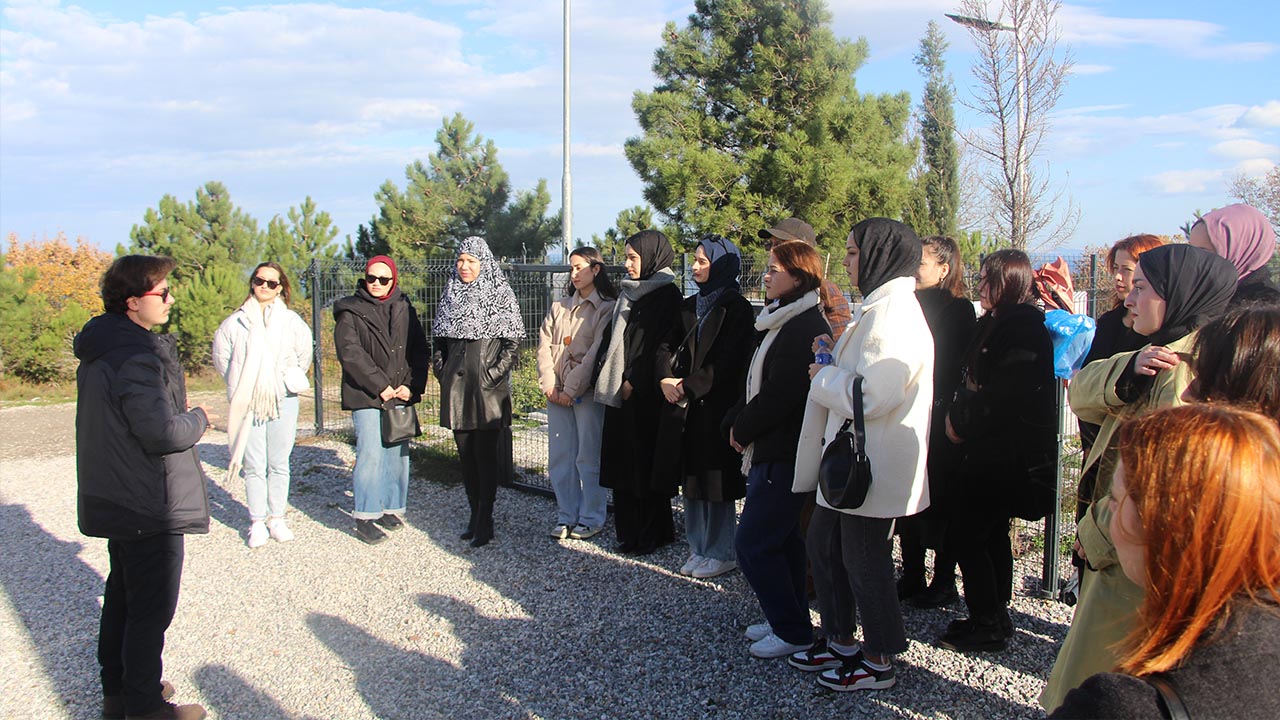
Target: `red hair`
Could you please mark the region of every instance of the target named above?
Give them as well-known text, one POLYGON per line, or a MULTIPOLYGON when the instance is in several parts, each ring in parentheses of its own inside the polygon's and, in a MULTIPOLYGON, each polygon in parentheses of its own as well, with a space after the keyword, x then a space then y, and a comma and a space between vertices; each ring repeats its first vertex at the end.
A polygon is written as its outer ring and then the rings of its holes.
MULTIPOLYGON (((1108 272, 1114 274, 1116 270, 1116 257, 1119 251, 1126 251, 1136 262, 1142 253, 1163 245, 1168 242, 1156 235, 1148 234, 1136 234, 1117 241, 1108 252, 1106 260, 1106 265, 1108 272)), ((1122 307, 1125 297, 1117 297, 1114 307, 1122 307)))
POLYGON ((1133 502, 1141 525, 1140 538, 1145 544, 1145 596, 1134 631, 1125 639, 1119 671, 1139 676, 1174 669, 1200 642, 1210 639, 1241 603, 1280 603, 1280 428, 1273 420, 1255 412, 1229 406, 1198 404, 1159 410, 1124 425, 1119 446, 1126 496, 1117 502, 1133 502))
POLYGON ((770 252, 779 265, 796 279, 800 285, 792 292, 797 297, 815 289, 819 290, 821 301, 824 307, 831 301, 827 296, 821 257, 813 247, 800 240, 789 240, 775 244, 770 252))

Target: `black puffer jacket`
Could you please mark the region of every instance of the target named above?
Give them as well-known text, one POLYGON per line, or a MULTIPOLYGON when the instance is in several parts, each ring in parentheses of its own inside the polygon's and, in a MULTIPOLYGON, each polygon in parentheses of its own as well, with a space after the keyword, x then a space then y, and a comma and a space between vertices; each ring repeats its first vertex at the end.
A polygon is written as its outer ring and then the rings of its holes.
POLYGON ((197 534, 209 532, 209 509, 203 470, 195 446, 209 425, 202 409, 187 411, 185 385, 173 336, 151 333, 122 314, 107 313, 89 320, 75 340, 74 351, 81 363, 77 372, 78 395, 76 421, 79 528, 88 536, 127 539, 163 533, 197 534))
POLYGON ((510 338, 491 338, 470 340, 450 338, 435 338, 432 368, 441 388, 440 423, 443 427, 458 430, 496 429, 511 426, 512 411, 510 375, 518 357, 518 341, 510 338))
POLYGON ((379 408, 383 405, 379 394, 386 388, 404 385, 412 392, 411 403, 418 403, 425 388, 430 358, 424 331, 411 302, 396 286, 385 303, 370 295, 362 279, 355 294, 335 301, 334 310, 336 324, 334 332, 336 354, 343 370, 342 387, 342 409, 347 410, 379 408))

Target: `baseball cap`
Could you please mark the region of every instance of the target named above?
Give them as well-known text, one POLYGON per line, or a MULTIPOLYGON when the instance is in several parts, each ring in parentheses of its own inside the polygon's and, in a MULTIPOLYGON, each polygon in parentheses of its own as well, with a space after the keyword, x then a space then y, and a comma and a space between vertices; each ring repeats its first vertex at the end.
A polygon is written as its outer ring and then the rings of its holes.
POLYGON ((762 239, 799 240, 811 246, 816 246, 816 235, 813 227, 799 218, 791 217, 777 223, 774 227, 758 231, 758 237, 762 239))

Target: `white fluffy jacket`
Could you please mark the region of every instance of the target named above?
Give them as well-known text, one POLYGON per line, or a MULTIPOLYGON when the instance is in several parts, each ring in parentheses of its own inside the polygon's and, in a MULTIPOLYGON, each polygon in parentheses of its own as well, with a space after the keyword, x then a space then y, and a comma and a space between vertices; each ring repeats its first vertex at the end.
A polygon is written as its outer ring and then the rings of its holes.
MULTIPOLYGON (((914 292, 914 278, 895 278, 869 294, 833 351, 834 363, 820 371, 811 382, 798 448, 793 491, 811 491, 818 487, 818 471, 826 439, 833 438, 845 420, 853 416, 852 391, 855 376, 863 377, 863 400, 868 452, 873 478, 867 499, 859 509, 840 512, 879 518, 895 518, 915 514, 929 506, 926 466, 926 451, 931 412, 934 352, 933 339, 914 292)), ((831 507, 819 490, 816 502, 825 507, 831 507)))
MULTIPOLYGON (((232 396, 240 382, 243 368, 248 351, 249 321, 242 309, 238 309, 221 323, 215 334, 212 347, 212 361, 215 368, 227 383, 228 398, 232 396)), ((279 319, 272 322, 284 322, 285 326, 279 336, 282 341, 278 356, 274 359, 279 371, 279 397, 285 396, 283 374, 285 369, 291 367, 306 369, 310 366, 314 342, 311 329, 297 313, 288 309, 281 300, 278 305, 279 319)))

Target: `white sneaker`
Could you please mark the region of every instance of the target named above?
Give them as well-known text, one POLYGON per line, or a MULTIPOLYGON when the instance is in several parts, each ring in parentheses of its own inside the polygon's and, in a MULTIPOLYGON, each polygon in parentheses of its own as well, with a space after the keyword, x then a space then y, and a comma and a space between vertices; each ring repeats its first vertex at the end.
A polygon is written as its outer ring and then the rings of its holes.
POLYGON ((788 643, 771 632, 763 638, 753 643, 749 650, 751 655, 758 658, 769 659, 783 657, 808 649, 812 645, 799 645, 788 643))
POLYGON ((593 527, 584 525, 579 523, 569 532, 569 537, 573 539, 584 540, 595 536, 601 531, 602 527, 593 527))
POLYGON ((693 552, 682 567, 678 570, 679 574, 686 576, 691 576, 696 569, 706 562, 707 558, 701 556, 693 552))
POLYGON ((561 540, 567 539, 570 534, 570 529, 569 525, 562 523, 558 523, 550 532, 551 537, 561 540))
POLYGON ((692 576, 696 578, 705 579, 712 578, 727 573, 736 569, 737 565, 736 561, 731 560, 723 561, 712 558, 707 558, 705 562, 692 571, 692 576))
POLYGON ((753 642, 761 640, 772 633, 772 626, 767 622, 763 622, 750 625, 745 630, 744 634, 747 639, 753 642))
POLYGON ((248 536, 248 548, 257 548, 266 544, 270 536, 270 533, 264 521, 254 521, 251 525, 248 536))
POLYGON ((295 535, 292 530, 288 527, 283 517, 279 517, 268 520, 267 526, 271 537, 278 542, 290 542, 295 539, 295 535))

